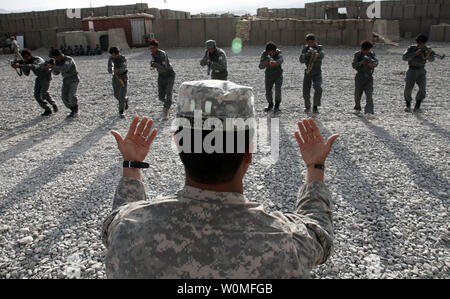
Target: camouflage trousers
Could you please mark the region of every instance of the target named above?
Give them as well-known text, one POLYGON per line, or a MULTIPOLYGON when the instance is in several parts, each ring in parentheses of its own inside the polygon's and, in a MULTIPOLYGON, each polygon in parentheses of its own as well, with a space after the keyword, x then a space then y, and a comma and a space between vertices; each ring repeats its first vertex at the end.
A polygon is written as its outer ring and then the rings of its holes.
POLYGON ((65 106, 70 109, 74 110, 78 109, 78 101, 77 94, 76 96, 78 86, 80 81, 79 81, 78 77, 75 77, 71 78, 66 78, 63 80, 62 91, 62 100, 65 106))
POLYGON ((121 83, 118 78, 114 75, 112 79, 112 84, 114 92, 114 97, 118 100, 119 112, 123 112, 125 109, 127 100, 126 96, 127 92, 128 78, 125 74, 125 76, 121 76, 119 77, 123 80, 122 81, 121 83), (122 84, 123 81, 123 86, 122 84))
POLYGON ((158 96, 160 101, 164 103, 164 108, 170 109, 172 102, 173 90, 175 79, 175 75, 166 78, 160 75, 159 77, 158 75, 158 96))
POLYGON ((406 83, 404 93, 404 97, 407 105, 410 105, 412 101, 412 91, 416 83, 420 89, 419 90, 416 96, 416 102, 421 102, 426 96, 426 72, 425 68, 414 68, 410 67, 406 74, 406 80, 405 78, 406 83))
POLYGON ((321 106, 322 88, 322 73, 320 72, 312 72, 308 74, 305 72, 303 83, 303 96, 305 104, 305 108, 310 108, 311 106, 310 98, 311 98, 310 92, 311 90, 311 86, 313 86, 315 92, 314 93, 314 99, 313 106, 321 106))
POLYGON ((34 96, 36 100, 41 107, 46 110, 50 110, 49 104, 53 106, 57 105, 50 95, 48 91, 50 86, 50 81, 48 80, 43 80, 38 77, 37 77, 35 81, 34 92, 34 96))
POLYGON ((275 84, 275 104, 278 105, 281 103, 282 99, 282 94, 281 90, 283 82, 283 76, 275 77, 276 78, 266 76, 265 80, 266 98, 268 102, 268 103, 273 104, 273 87, 275 84))
POLYGON ((357 74, 355 78, 355 105, 354 109, 357 110, 361 111, 361 99, 364 92, 366 96, 366 100, 365 113, 369 113, 372 114, 374 113, 373 92, 373 76, 367 77, 363 75, 357 74))

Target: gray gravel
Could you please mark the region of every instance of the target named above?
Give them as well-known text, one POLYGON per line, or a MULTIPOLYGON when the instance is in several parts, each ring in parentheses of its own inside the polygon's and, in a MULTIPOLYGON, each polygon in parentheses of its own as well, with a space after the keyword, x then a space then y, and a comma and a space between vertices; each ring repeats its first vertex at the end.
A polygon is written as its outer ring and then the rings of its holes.
MULTIPOLYGON (((0 65, 0 166, 0 278, 105 278, 104 257, 105 249, 100 240, 101 224, 110 211, 112 198, 121 173, 121 159, 114 140, 108 133, 112 128, 126 133, 132 114, 153 116, 160 131, 148 158, 151 168, 143 175, 149 198, 174 193, 183 186, 184 172, 177 155, 168 150, 171 140, 170 123, 159 121, 162 107, 156 96, 156 73, 149 71, 149 53, 144 49, 127 51, 130 71, 130 113, 125 120, 118 118, 116 105, 106 68, 108 56, 75 58, 82 76, 79 92, 80 100, 80 117, 74 121, 65 120, 67 112, 60 99, 61 78, 56 76, 50 90, 61 107, 60 113, 48 118, 40 117, 41 111, 33 98, 33 77, 19 79, 6 63, 0 65)), ((450 132, 450 59, 428 65, 428 95, 421 115, 403 113, 403 95, 405 65, 400 56, 409 43, 402 42, 400 47, 377 46, 375 50, 381 62, 375 74, 375 98, 376 119, 368 120, 352 115, 354 74, 351 62, 355 48, 325 48, 327 56, 323 64, 324 90, 322 113, 316 118, 324 134, 338 133, 343 134, 330 155, 326 180, 335 201, 335 254, 327 263, 313 270, 312 278, 450 278, 449 170, 450 132)), ((290 211, 294 208, 297 192, 304 180, 305 171, 294 136, 295 122, 305 117, 301 92, 303 69, 298 62, 299 48, 283 48, 285 57, 282 113, 280 117, 280 158, 274 161, 268 152, 258 152, 245 180, 245 193, 249 199, 262 203, 270 210, 290 211)), ((261 48, 246 48, 242 54, 234 55, 228 48, 230 81, 254 87, 258 116, 267 125, 268 119, 262 110, 265 106, 263 72, 257 68, 261 48)), ((199 49, 167 49, 177 75, 175 91, 184 80, 206 79, 206 71, 197 64, 204 50, 199 49)), ((434 44, 437 52, 450 54, 450 44, 434 44)))

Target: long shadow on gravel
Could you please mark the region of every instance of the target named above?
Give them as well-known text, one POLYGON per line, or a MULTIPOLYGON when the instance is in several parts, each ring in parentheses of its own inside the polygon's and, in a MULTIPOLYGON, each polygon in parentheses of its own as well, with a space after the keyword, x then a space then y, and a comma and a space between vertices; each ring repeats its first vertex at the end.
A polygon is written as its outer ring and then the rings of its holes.
POLYGON ((85 153, 99 141, 101 137, 109 132, 109 129, 119 121, 119 117, 114 117, 116 118, 107 120, 98 126, 90 133, 67 149, 59 156, 47 161, 42 165, 36 169, 26 178, 14 187, 0 202, 0 214, 5 213, 10 203, 14 204, 26 198, 32 197, 35 193, 39 191, 42 186, 48 183, 60 174, 64 172, 65 168, 75 163, 77 159, 85 153))
MULTIPOLYGON (((56 226, 50 229, 43 239, 33 242, 34 248, 41 248, 40 256, 40 260, 47 258, 51 259, 56 256, 52 252, 55 248, 59 248, 59 244, 65 242, 60 238, 65 235, 64 230, 68 230, 77 236, 71 237, 80 240, 85 230, 83 228, 83 222, 89 220, 91 215, 100 215, 102 206, 107 205, 107 216, 112 210, 112 202, 115 190, 120 177, 122 168, 118 163, 115 163, 106 170, 100 173, 90 184, 90 188, 81 194, 75 194, 70 200, 71 203, 64 207, 64 212, 55 222, 56 226), (110 186, 109 193, 105 194, 104 190, 106 186, 110 186)), ((93 249, 88 246, 79 252, 76 251, 76 246, 72 249, 64 250, 68 255, 73 254, 77 254, 81 260, 92 260, 97 257, 89 256, 88 251, 93 249)), ((38 261, 34 258, 33 254, 25 254, 25 259, 21 262, 21 268, 32 268, 37 266, 38 261)), ((100 236, 103 218, 98 225, 98 231, 100 236)), ((101 236, 96 240, 91 240, 91 243, 101 243, 101 236)), ((95 278, 85 273, 81 278, 95 278)), ((104 263, 103 257, 96 262, 104 263)), ((27 277, 30 278, 40 278, 42 273, 38 273, 39 277, 27 277)), ((20 251, 20 247, 16 246, 15 250, 20 251)), ((62 269, 56 269, 58 272, 62 269)))
POLYGON ((371 123, 362 117, 361 121, 381 139, 384 143, 400 160, 404 162, 411 171, 413 180, 422 190, 426 190, 437 198, 443 199, 443 201, 448 200, 443 198, 431 185, 440 186, 441 190, 449 190, 449 183, 447 179, 433 171, 433 168, 422 161, 421 157, 408 148, 389 134, 386 130, 371 123), (428 181, 428 184, 424 183, 428 181))
MULTIPOLYGON (((352 190, 351 184, 340 185, 337 191, 347 203, 354 207, 366 221, 365 226, 371 233, 371 238, 364 240, 362 244, 357 244, 358 246, 370 244, 377 250, 378 254, 383 251, 390 255, 394 253, 396 248, 394 246, 396 237, 393 236, 390 230, 386 225, 388 223, 393 223, 396 217, 387 205, 386 199, 379 196, 377 190, 372 185, 370 181, 364 174, 352 161, 351 154, 337 141, 333 146, 335 153, 335 159, 340 160, 345 167, 345 170, 337 170, 337 178, 341 178, 344 182, 350 178, 352 178, 360 184, 367 187, 366 191, 352 190), (373 210, 381 214, 386 219, 383 221, 377 221, 378 216, 368 215, 364 207, 372 205, 373 210), (374 202, 379 203, 380 209, 379 211, 374 202), (372 224, 375 220, 377 224, 372 224)), ((331 136, 331 134, 317 118, 316 122, 324 136, 331 136)), ((385 258, 384 254, 379 257, 385 258)))
MULTIPOLYGON (((19 142, 15 145, 8 149, 0 153, 0 164, 6 161, 10 160, 40 143, 50 138, 59 131, 65 126, 69 124, 69 122, 65 120, 65 121, 56 124, 48 128, 43 129, 40 133, 34 135, 25 140, 19 142)), ((14 133, 17 134, 19 133, 14 133)))
MULTIPOLYGON (((279 126, 280 150, 278 159, 274 165, 270 167, 264 175, 265 183, 265 187, 269 192, 269 196, 276 201, 282 200, 281 204, 285 208, 291 207, 294 208, 297 200, 297 194, 303 183, 302 180, 304 176, 300 171, 299 165, 292 165, 293 161, 292 157, 295 157, 299 155, 299 149, 296 145, 288 146, 281 148, 283 144, 288 144, 288 141, 292 139, 294 132, 287 132, 281 120, 279 126), (291 187, 285 186, 290 183, 291 187), (296 190, 293 193, 292 190, 296 190)), ((267 121, 268 139, 268 143, 270 146, 271 134, 270 136, 271 126, 270 117, 267 121)), ((274 209, 279 210, 279 207, 274 209)), ((293 208, 288 210, 293 211, 293 208)), ((299 163, 297 161, 293 163, 299 163)))
POLYGON ((432 131, 440 135, 444 138, 450 141, 450 131, 440 127, 430 122, 422 116, 419 114, 415 114, 420 123, 424 125, 429 127, 432 131))
POLYGON ((0 142, 1 142, 16 136, 19 134, 20 134, 25 130, 34 126, 40 123, 44 120, 45 120, 45 117, 39 116, 29 121, 29 122, 10 129, 7 129, 10 133, 5 134, 1 136, 0 137, 0 142))

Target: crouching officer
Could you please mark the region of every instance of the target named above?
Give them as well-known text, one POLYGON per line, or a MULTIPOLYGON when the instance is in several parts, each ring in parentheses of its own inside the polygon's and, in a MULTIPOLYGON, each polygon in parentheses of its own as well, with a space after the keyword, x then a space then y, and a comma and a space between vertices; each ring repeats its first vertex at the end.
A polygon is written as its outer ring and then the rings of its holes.
POLYGON ((281 90, 283 81, 283 71, 282 67, 283 59, 281 52, 273 42, 268 42, 266 46, 266 50, 262 54, 260 60, 259 69, 265 69, 265 80, 266 98, 268 102, 268 107, 263 111, 268 112, 272 110, 274 106, 273 99, 273 87, 275 84, 275 106, 274 113, 277 113, 281 110, 279 109, 282 98, 281 90))
POLYGON ((209 40, 205 43, 207 49, 204 56, 200 62, 201 67, 208 66, 208 75, 211 75, 211 79, 216 80, 222 80, 227 81, 228 74, 227 69, 227 59, 225 51, 221 49, 216 47, 216 42, 213 40, 209 40))
POLYGON ((43 58, 37 56, 33 56, 29 49, 25 49, 20 53, 23 58, 24 64, 15 64, 12 66, 16 69, 20 67, 24 75, 29 76, 31 70, 36 76, 34 88, 34 96, 39 105, 45 110, 42 116, 47 116, 52 114, 52 111, 48 104, 52 106, 55 113, 58 111, 57 105, 48 92, 52 78, 51 71, 45 66, 54 63, 50 61, 46 62, 43 58))
POLYGON ((52 54, 55 60, 55 64, 46 66, 53 70, 53 74, 57 75, 61 74, 63 78, 62 91, 62 100, 66 107, 72 111, 68 116, 70 118, 75 118, 78 114, 78 105, 77 90, 80 80, 75 62, 72 57, 63 55, 59 49, 55 49, 52 54))
POLYGON ((128 78, 127 62, 126 57, 120 54, 120 50, 116 47, 111 47, 109 52, 111 55, 108 62, 108 72, 113 75, 112 84, 114 92, 114 97, 118 100, 119 104, 119 113, 122 118, 124 117, 124 111, 128 109, 128 101, 126 97, 127 92, 128 78))

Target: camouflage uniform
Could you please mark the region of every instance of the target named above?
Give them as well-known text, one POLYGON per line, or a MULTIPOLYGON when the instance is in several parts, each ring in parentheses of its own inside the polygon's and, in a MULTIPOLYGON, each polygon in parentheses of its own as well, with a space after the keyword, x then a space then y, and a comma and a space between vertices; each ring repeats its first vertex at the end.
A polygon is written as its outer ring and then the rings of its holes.
POLYGON ((169 61, 168 55, 162 50, 158 50, 158 52, 154 55, 152 54, 153 59, 152 63, 156 63, 156 69, 158 73, 158 94, 159 100, 164 103, 164 108, 170 109, 172 102, 173 89, 176 75, 169 61))
POLYGON ((124 55, 120 55, 115 59, 110 57, 108 61, 108 71, 110 74, 114 74, 112 78, 112 84, 114 92, 114 97, 118 100, 119 104, 119 112, 123 112, 128 105, 126 96, 127 92, 128 78, 127 61, 124 55))
MULTIPOLYGON (((299 192, 296 211, 291 213, 267 212, 261 204, 249 202, 243 194, 230 192, 216 192, 186 186, 175 195, 147 200, 143 183, 133 178, 123 177, 120 182, 113 201, 113 212, 104 222, 102 234, 103 241, 107 248, 106 261, 106 273, 109 278, 258 278, 307 278, 311 269, 315 266, 324 263, 333 252, 333 235, 332 212, 333 206, 330 193, 322 182, 314 181, 302 187, 299 192)), ((178 106, 178 117, 189 117, 198 109, 208 116, 221 118, 254 117, 254 98, 251 88, 238 86, 229 81, 208 81, 186 82, 180 87, 178 106)))
POLYGON ((207 49, 205 53, 205 54, 200 63, 201 66, 206 66, 208 65, 207 61, 210 60, 211 79, 216 80, 222 80, 226 81, 228 76, 227 65, 227 59, 225 51, 219 48, 216 48, 216 51, 212 54, 210 54, 207 49))
POLYGON ((51 71, 45 68, 46 64, 43 58, 37 56, 33 56, 29 62, 21 66, 23 73, 27 76, 29 76, 31 70, 36 76, 34 91, 34 96, 36 100, 41 107, 47 111, 52 111, 48 105, 49 103, 54 109, 57 105, 48 92, 52 78, 51 71))
POLYGON ((316 44, 313 48, 321 55, 314 62, 314 64, 310 72, 308 74, 308 68, 311 64, 311 58, 306 56, 309 46, 305 45, 302 50, 302 52, 299 59, 301 64, 304 64, 308 67, 305 70, 303 85, 303 96, 305 103, 305 108, 310 108, 311 106, 310 97, 311 85, 313 85, 314 91, 315 89, 313 106, 317 107, 321 106, 322 88, 322 72, 321 67, 324 54, 322 46, 316 44))
MULTIPOLYGON (((373 93, 373 76, 374 68, 369 66, 369 62, 361 51, 357 51, 354 55, 352 66, 357 72, 355 79, 355 110, 361 111, 361 99, 364 91, 366 95, 366 100, 365 113, 374 114, 373 93), (363 64, 364 60, 367 63, 363 64)), ((374 52, 369 52, 367 56, 375 65, 375 67, 378 66, 378 61, 374 52)))
POLYGON ((61 74, 63 78, 62 93, 62 100, 66 107, 74 111, 78 111, 78 99, 76 94, 77 90, 80 80, 75 62, 72 57, 63 55, 61 62, 56 62, 53 69, 53 73, 56 75, 61 74))
POLYGON ((404 96, 407 108, 409 108, 411 104, 412 100, 412 92, 415 84, 417 83, 419 90, 416 96, 416 106, 420 107, 421 102, 425 99, 426 95, 426 74, 425 65, 427 61, 431 62, 435 60, 435 53, 436 52, 432 51, 428 59, 424 59, 423 54, 418 55, 417 56, 415 52, 421 48, 415 45, 411 45, 406 51, 403 56, 403 60, 408 62, 409 68, 406 74, 406 78, 405 79, 406 83, 404 91, 404 96))
POLYGON ((268 61, 268 57, 269 55, 267 51, 264 51, 261 56, 260 60, 259 69, 266 69, 265 74, 265 80, 266 98, 269 104, 269 105, 273 105, 273 94, 272 90, 275 83, 275 103, 277 107, 281 104, 282 96, 281 90, 283 82, 283 71, 282 67, 283 59, 282 53, 278 48, 275 55, 273 59, 277 64, 275 66, 271 66, 268 61))

